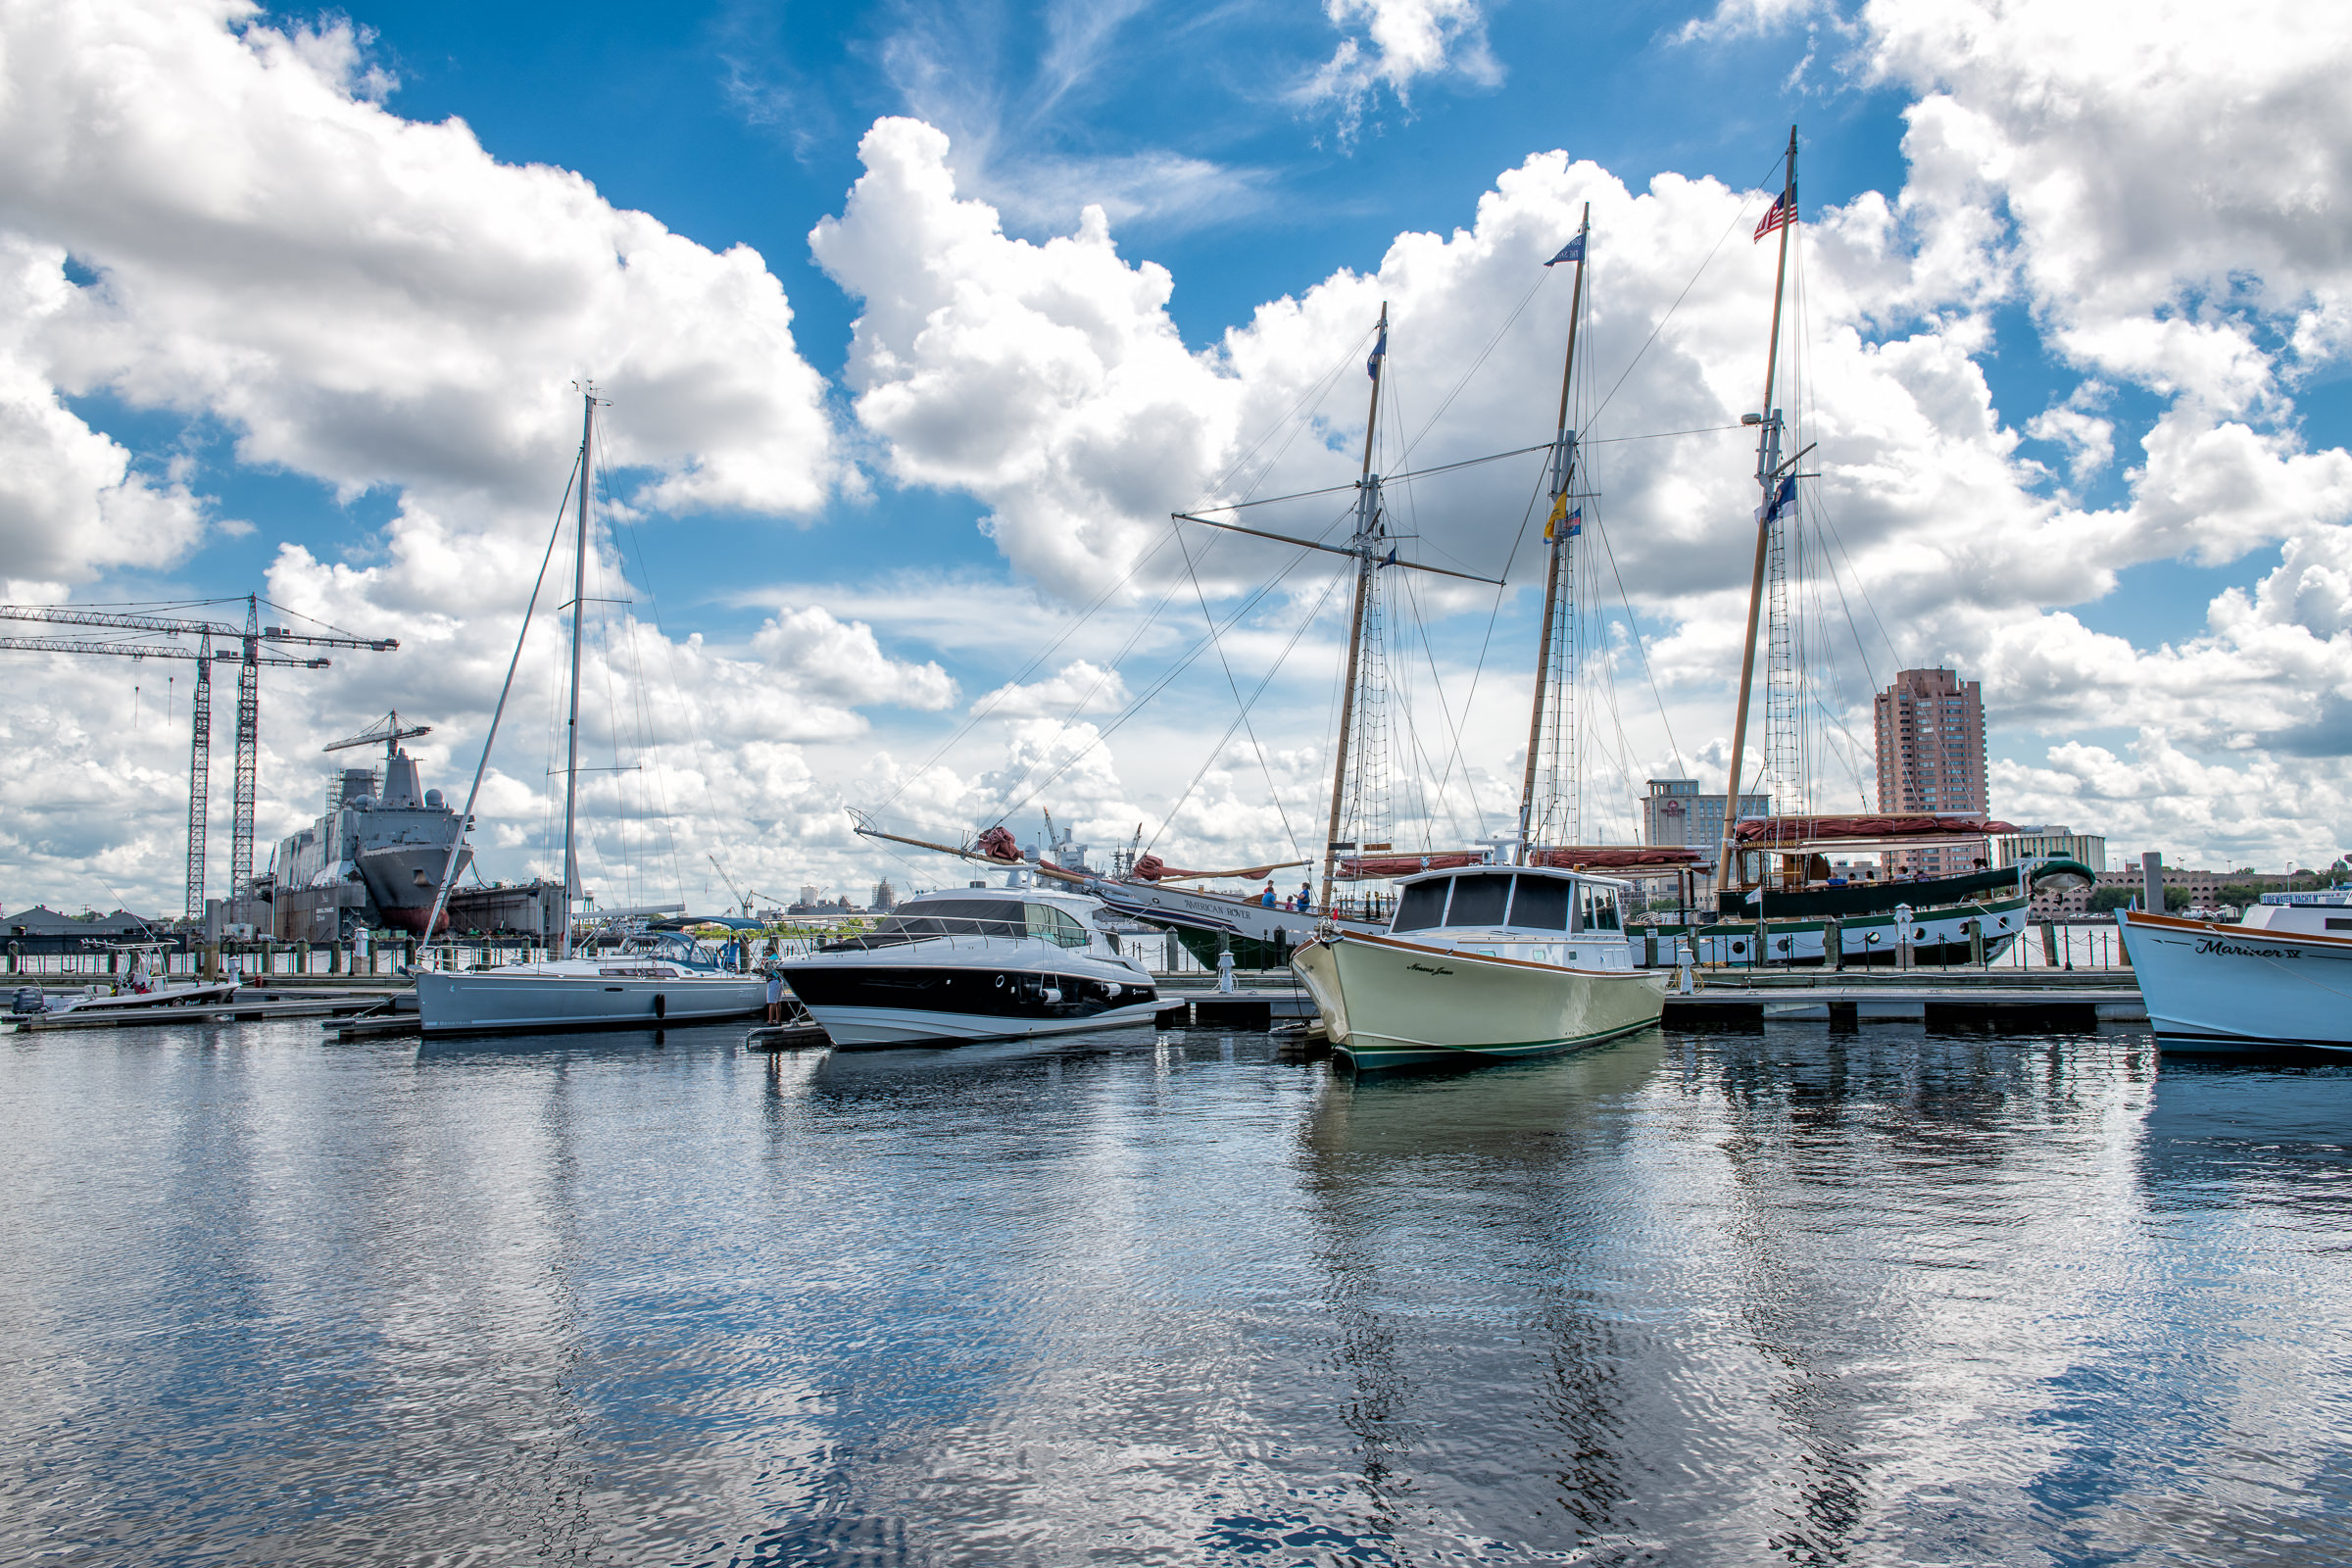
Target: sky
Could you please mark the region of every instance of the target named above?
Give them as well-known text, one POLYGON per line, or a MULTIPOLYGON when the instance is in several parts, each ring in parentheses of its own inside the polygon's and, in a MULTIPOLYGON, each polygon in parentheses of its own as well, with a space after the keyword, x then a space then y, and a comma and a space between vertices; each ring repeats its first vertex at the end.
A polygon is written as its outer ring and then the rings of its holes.
MULTIPOLYGON (((1272 532, 1336 528, 1355 477, 1373 320, 1393 322, 1375 471, 1415 473, 1549 439, 1570 312, 1570 269, 1543 267, 1591 209, 1593 235, 1574 394, 1591 522, 1579 555, 1575 836, 1624 841, 1646 777, 1725 778, 1756 494, 1742 415, 1760 399, 1775 246, 1749 242, 1797 125, 1801 199, 1782 393, 1814 473, 1793 550, 1799 760, 1775 774, 1783 803, 1838 810, 1873 803, 1868 696, 1901 667, 1947 666, 1984 685, 1992 811, 2202 866, 2327 864, 2352 837, 2340 760, 2352 747, 2352 16, 2313 6, 1761 0, 1595 7, 1463 0, 672 7, 369 5, 312 12, 161 0, 0 0, 0 585, 13 603, 269 601, 280 617, 402 642, 263 676, 258 858, 318 811, 334 741, 397 707, 430 784, 465 795, 544 558, 551 563, 476 809, 484 876, 552 870, 569 540, 545 557, 579 438, 579 381, 605 398, 586 615, 586 871, 603 903, 723 903, 724 876, 773 897, 957 881, 954 862, 857 839, 850 810, 930 839, 1055 823, 1193 866, 1287 859, 1320 842, 1345 626, 1335 559, 1169 522, 1169 513, 1250 500, 1272 532)), ((1516 805, 1540 605, 1527 518, 1541 453, 1389 484, 1403 557, 1507 584, 1384 571, 1389 834, 1438 848, 1497 831, 1516 805)), ((0 904, 179 904, 188 739, 186 664, 9 651, 18 690, 0 712, 0 904)), ((227 881, 227 728, 216 721, 211 889, 227 881)))

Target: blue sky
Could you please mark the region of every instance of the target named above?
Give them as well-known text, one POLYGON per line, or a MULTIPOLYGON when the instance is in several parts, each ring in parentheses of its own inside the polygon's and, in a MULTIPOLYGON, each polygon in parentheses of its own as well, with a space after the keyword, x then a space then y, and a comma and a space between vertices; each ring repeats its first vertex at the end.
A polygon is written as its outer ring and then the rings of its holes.
MULTIPOLYGON (((1786 124, 1802 124, 1804 200, 1810 208, 1902 188, 1905 92, 1838 63, 1838 37, 1816 23, 1711 41, 1681 36, 1712 8, 1498 6, 1484 16, 1489 50, 1511 74, 1492 83, 1450 72, 1409 84, 1407 101, 1374 87, 1351 137, 1333 107, 1292 98, 1341 33, 1312 6, 1223 6, 1176 22, 1165 7, 878 6, 854 15, 808 6, 565 7, 357 4, 346 14, 372 34, 368 57, 399 79, 388 105, 412 120, 463 119, 498 160, 577 169, 613 204, 642 210, 711 249, 750 244, 786 287, 803 354, 838 378, 858 305, 811 262, 806 236, 858 177, 857 135, 877 115, 952 108, 965 132, 1003 138, 1004 185, 1049 188, 1006 227, 1037 238, 1074 226, 1088 168, 1161 153, 1230 171, 1235 187, 1201 207, 1140 211, 1118 225, 1123 250, 1167 266, 1179 279, 1169 310, 1190 345, 1206 346, 1262 303, 1377 260, 1397 232, 1464 224, 1496 172, 1548 146, 1596 161, 1636 187, 1664 171, 1748 187, 1769 181, 1786 124), (918 86, 891 63, 912 41, 956 54, 947 80, 918 86), (1056 58, 1057 37, 1084 30, 1090 11, 1101 33, 1076 63, 1056 58), (1078 169, 1064 191, 1027 167, 1065 161, 1078 169)), ((154 465, 198 441, 205 488, 259 528, 189 562, 174 588, 228 595, 250 588, 284 538, 359 551, 392 509, 382 493, 337 503, 325 486, 232 461, 227 430, 131 411, 100 395, 75 406, 154 465)), ((2131 567, 2125 590, 2076 607, 2084 624, 2150 649, 2198 629, 2214 593, 2252 584, 2278 558, 2261 551, 2215 568, 2169 561, 2131 567)), ((749 630, 748 610, 692 591, 707 555, 772 551, 771 519, 720 516, 648 536, 651 566, 678 613, 693 602, 696 624, 749 630)), ((2020 305, 1999 316, 1996 347, 1979 360, 2000 409, 2020 423, 2071 384, 2020 305)), ((972 525, 985 511, 965 497, 901 489, 882 509, 938 564, 992 570, 999 559, 972 525)), ((868 570, 866 531, 819 523, 788 544, 795 569, 818 581, 868 570)), ((2352 383, 2339 379, 2301 400, 2312 442, 2339 446, 2352 426, 2352 383)), ((2126 448, 2157 412, 2143 396, 2117 435, 2126 448)), ((286 26, 316 20, 295 10, 270 14, 286 26)))
MULTIPOLYGON (((409 639, 415 660, 273 694, 265 835, 309 809, 313 742, 396 700, 441 711, 451 774, 470 765, 536 543, 562 488, 569 375, 615 374, 629 591, 712 692, 679 698, 683 771, 724 781, 673 840, 734 842, 769 883, 863 877, 840 807, 905 797, 942 832, 1000 799, 1026 751, 1070 744, 1054 667, 909 786, 920 762, 1150 540, 1388 297, 1398 301, 1397 396, 1429 410, 1478 353, 1579 201, 1598 200, 1591 376, 1639 369, 1611 416, 1619 437, 1732 413, 1753 394, 1769 247, 1723 248, 1679 315, 1697 231, 1759 198, 1791 121, 1802 125, 1808 368, 1818 357, 1825 501, 1852 533, 1857 597, 1893 623, 1867 672, 1946 661, 1988 683, 1997 810, 2232 862, 2315 854, 2352 827, 2331 794, 2283 820, 2245 804, 2279 787, 2352 694, 2352 640, 2338 623, 2352 397, 2330 63, 2352 56, 2340 27, 2266 2, 2226 23, 2191 6, 2021 10, 1986 0, 1726 0, 1711 8, 1386 0, 1288 4, 634 8, 396 6, 241 14, 224 0, 107 0, 77 14, 28 0, 11 17, 20 160, 0 170, 0 230, 25 257, 15 371, 39 416, 23 505, 18 598, 134 599, 270 592, 409 639), (134 113, 113 110, 107 61, 128 61, 134 113)), ((1718 444, 1616 448, 1596 475, 1649 660, 1618 659, 1618 682, 1624 769, 1720 768, 1742 555, 1738 451, 1718 444)), ((1098 836, 1144 816, 1204 856, 1291 835, 1261 797, 1316 794, 1328 727, 1321 676, 1298 671, 1251 723, 1289 761, 1213 766, 1181 811, 1206 699, 1189 680, 1070 775, 1062 809, 1098 836)), ((128 886, 170 883, 170 834, 104 825, 170 808, 168 737, 88 735, 64 705, 18 720, 22 791, 55 768, 120 775, 116 806, 76 806, 0 845, 0 879, 61 875, 102 852, 128 886)), ((1427 448, 1452 456, 1544 438, 1564 299, 1548 276, 1512 340, 1427 448)), ((1433 613, 1428 654, 1456 705, 1481 648, 1527 642, 1533 606, 1524 592, 1433 613)), ((1124 601, 1063 650, 1146 690, 1191 634, 1124 601)), ((1484 792, 1516 772, 1506 673, 1459 720, 1484 792)), ((1258 671, 1304 602, 1278 597, 1246 626, 1258 671)), ((113 703, 123 680, 61 664, 59 678, 113 703)), ((1324 439, 1347 438, 1352 384, 1334 393, 1324 439)), ((1500 560, 1491 519, 1451 559, 1500 560)), ((545 814, 518 763, 509 815, 545 814)))

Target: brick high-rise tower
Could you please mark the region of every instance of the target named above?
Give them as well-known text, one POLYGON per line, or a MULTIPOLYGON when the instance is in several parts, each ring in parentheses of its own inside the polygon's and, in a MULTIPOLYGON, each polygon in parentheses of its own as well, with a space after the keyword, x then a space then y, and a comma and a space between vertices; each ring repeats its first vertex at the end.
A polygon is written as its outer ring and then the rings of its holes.
MULTIPOLYGON (((1952 669, 1916 669, 1899 672, 1890 687, 1876 696, 1874 708, 1880 810, 1890 812, 1986 812, 1985 750, 1981 682, 1960 682, 1952 669)), ((1960 847, 1893 853, 1885 857, 1890 871, 1916 870, 1929 875, 1958 874, 1970 870, 1983 850, 1972 841, 1960 847)))

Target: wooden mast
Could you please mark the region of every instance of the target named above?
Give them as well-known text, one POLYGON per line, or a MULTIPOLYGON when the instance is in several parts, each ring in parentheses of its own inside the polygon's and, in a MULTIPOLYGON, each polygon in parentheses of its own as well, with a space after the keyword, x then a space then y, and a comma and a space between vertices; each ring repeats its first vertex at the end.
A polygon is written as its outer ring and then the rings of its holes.
POLYGON ((1768 545, 1774 519, 1774 496, 1777 483, 1780 422, 1773 406, 1784 289, 1790 235, 1795 225, 1797 128, 1792 124, 1786 158, 1779 252, 1763 402, 1759 415, 1761 424, 1757 475, 1761 492, 1752 575, 1742 649, 1742 662, 1717 874, 1718 897, 1732 886, 1745 737, 1751 697, 1755 645, 1767 566, 1768 545))
POLYGON ((1350 622, 1349 647, 1336 747, 1333 783, 1319 906, 1327 914, 1331 910, 1348 758, 1356 700, 1366 597, 1372 589, 1377 564, 1372 543, 1380 513, 1379 481, 1370 474, 1382 378, 1386 359, 1387 302, 1383 302, 1374 351, 1368 367, 1372 382, 1362 462, 1359 471, 1356 529, 1353 542, 1357 564, 1350 622))
POLYGON ((1553 506, 1546 522, 1547 571, 1519 821, 1519 835, 1523 851, 1532 844, 1534 829, 1533 808, 1544 714, 1563 559, 1568 554, 1565 530, 1556 540, 1550 534, 1560 520, 1561 499, 1569 488, 1573 472, 1573 434, 1567 426, 1590 227, 1590 206, 1587 202, 1579 230, 1570 322, 1557 417, 1550 493, 1553 506))

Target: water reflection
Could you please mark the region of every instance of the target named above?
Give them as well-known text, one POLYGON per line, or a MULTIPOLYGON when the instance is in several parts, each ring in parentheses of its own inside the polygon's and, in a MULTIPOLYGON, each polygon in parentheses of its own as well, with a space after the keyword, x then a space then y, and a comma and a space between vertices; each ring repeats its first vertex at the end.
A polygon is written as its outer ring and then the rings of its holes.
POLYGON ((1279 1562, 2283 1562, 2347 1560, 2344 1199, 2352 1071, 2175 1065, 2134 1034, 1989 1041, 1898 1027, 1636 1037, 1584 1054, 1449 1077, 1356 1081, 1278 1055, 1265 1036, 1118 1034, 949 1052, 742 1054, 739 1031, 327 1049, 299 1025, 13 1040, 0 1061, 0 1124, 14 1166, 0 1199, 0 1333, 12 1349, 0 1410, 0 1553, 73 1561, 1279 1562))

